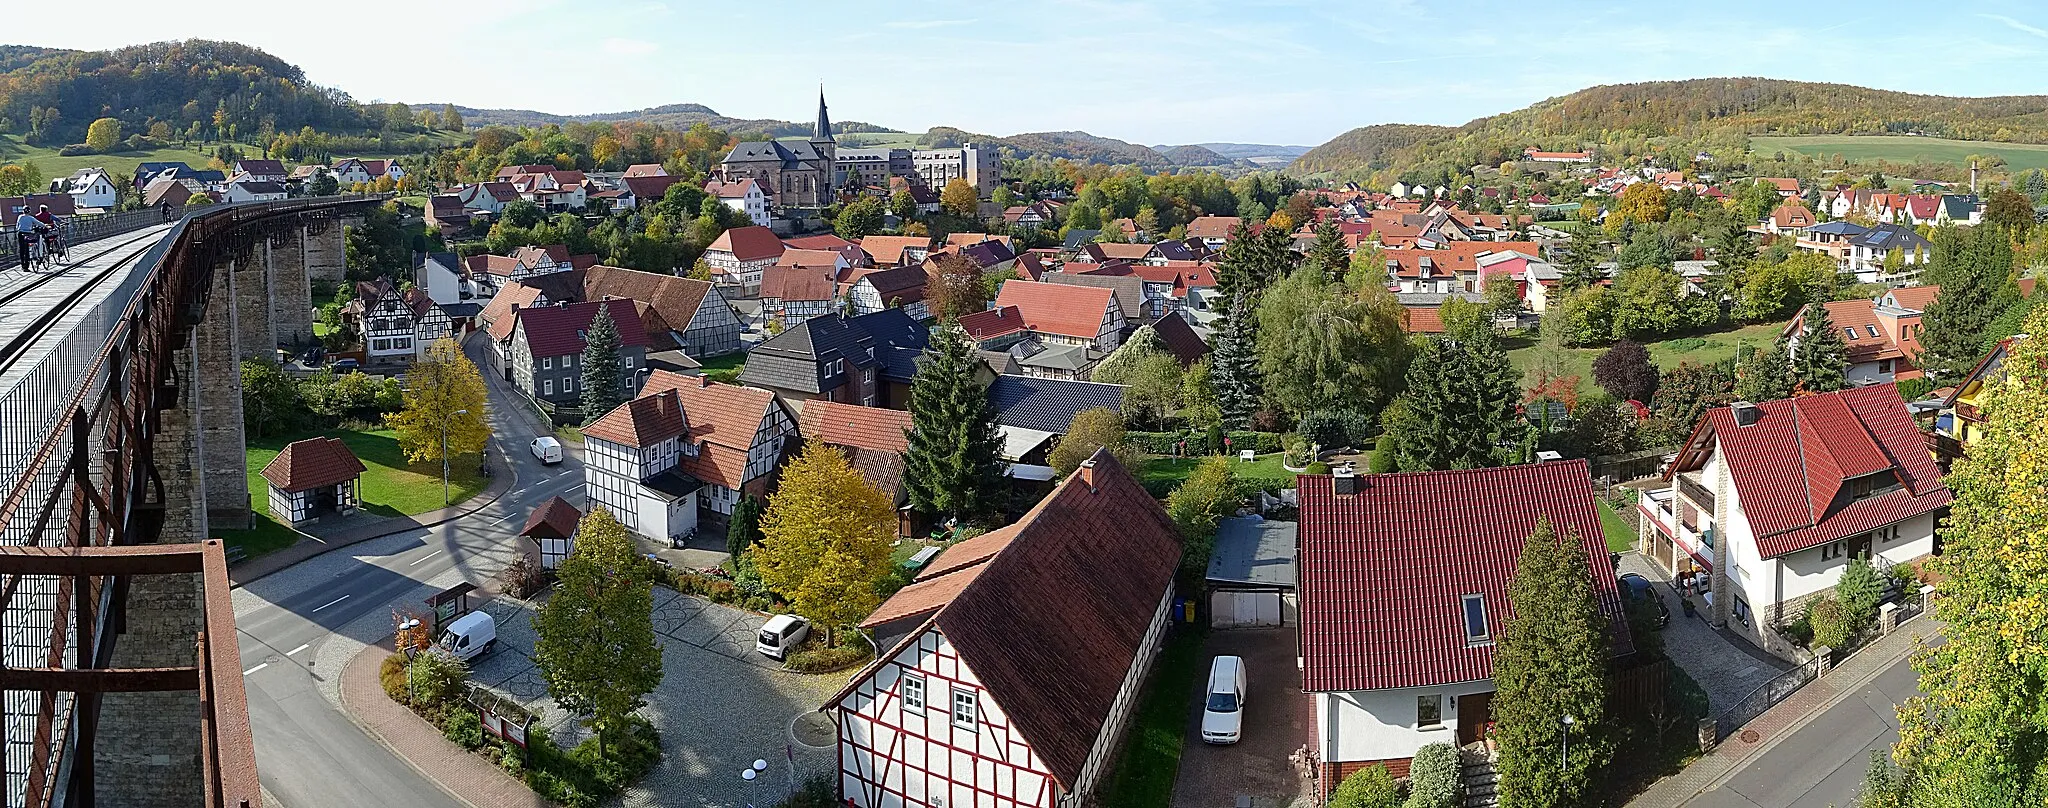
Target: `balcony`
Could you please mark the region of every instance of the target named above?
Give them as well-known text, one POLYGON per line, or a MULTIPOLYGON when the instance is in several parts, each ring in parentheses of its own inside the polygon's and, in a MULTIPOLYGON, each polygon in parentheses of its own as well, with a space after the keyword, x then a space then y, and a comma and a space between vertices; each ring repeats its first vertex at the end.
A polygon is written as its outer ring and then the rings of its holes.
POLYGON ((1697 472, 1688 472, 1677 476, 1677 485, 1679 493, 1701 510, 1711 514, 1715 508, 1715 499, 1713 493, 1701 483, 1697 472))

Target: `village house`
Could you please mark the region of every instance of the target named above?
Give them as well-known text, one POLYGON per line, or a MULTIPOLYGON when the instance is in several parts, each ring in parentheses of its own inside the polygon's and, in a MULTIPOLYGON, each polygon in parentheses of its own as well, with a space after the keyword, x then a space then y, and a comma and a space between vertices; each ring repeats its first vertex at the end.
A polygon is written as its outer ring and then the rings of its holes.
POLYGON ((520 200, 520 196, 516 188, 510 182, 492 181, 470 185, 457 189, 454 193, 462 202, 465 208, 492 214, 500 213, 506 204, 520 200))
POLYGON ((703 188, 707 194, 720 200, 722 204, 745 215, 754 226, 769 226, 768 198, 754 179, 740 179, 731 182, 715 180, 708 181, 703 188))
POLYGON ((864 406, 897 409, 907 408, 909 385, 916 369, 916 360, 929 345, 929 330, 901 309, 888 309, 853 317, 825 316, 809 318, 760 343, 750 352, 738 378, 743 384, 771 391, 786 402, 827 400, 864 406))
POLYGON ((2028 338, 2023 335, 2001 339, 1972 369, 1962 380, 1941 397, 1941 408, 1937 413, 1934 427, 1938 439, 1934 447, 1944 464, 1963 454, 1964 449, 1984 436, 1986 417, 1981 408, 1987 387, 2004 378, 2003 364, 2015 343, 2028 338))
POLYGON ((1202 216, 1194 219, 1188 224, 1185 232, 1190 239, 1199 239, 1210 252, 1220 252, 1235 235, 1235 231, 1240 223, 1239 218, 1224 216, 1202 216))
POLYGON ((1777 235, 1794 235, 1816 223, 1814 215, 1795 199, 1785 203, 1772 210, 1759 227, 1751 230, 1777 235))
POLYGON ((427 225, 438 230, 445 236, 456 235, 467 229, 473 217, 472 213, 463 203, 460 197, 454 194, 438 194, 428 198, 423 214, 427 225))
MULTIPOLYGON (((811 318, 835 314, 839 304, 835 270, 830 267, 777 266, 764 269, 760 297, 763 313, 782 329, 787 329, 811 318)), ((792 250, 785 253, 784 259, 797 252, 814 252, 792 250)))
POLYGON ((1851 248, 1847 268, 1856 274, 1858 282, 1873 282, 1896 286, 1908 283, 1919 275, 1921 269, 1932 254, 1932 243, 1910 227, 1896 224, 1878 224, 1850 240, 1851 248), (1885 263, 1893 253, 1899 254, 1903 267, 1896 275, 1885 270, 1885 263))
POLYGON ((347 515, 360 506, 359 476, 367 469, 341 440, 329 437, 316 437, 289 443, 260 472, 266 483, 269 514, 286 525, 302 525, 330 514, 347 515))
MULTIPOLYGON (((1891 290, 1875 298, 1828 302, 1823 304, 1834 328, 1838 330, 1847 349, 1845 379, 1852 385, 1890 384, 1897 381, 1924 377, 1915 364, 1921 350, 1919 339, 1922 315, 1938 296, 1940 286, 1917 286, 1891 290)), ((1805 325, 1803 308, 1780 332, 1789 349, 1796 355, 1805 325)))
POLYGON ((749 298, 756 296, 760 287, 762 270, 775 264, 785 249, 785 245, 765 226, 758 225, 728 229, 718 236, 704 253, 702 259, 712 270, 713 280, 721 286, 733 287, 738 297, 749 298))
MULTIPOLYGON (((343 310, 343 317, 357 322, 365 352, 365 364, 372 365, 411 362, 427 347, 421 344, 421 328, 430 311, 439 312, 429 293, 418 287, 401 292, 389 277, 356 283, 356 298, 343 310)), ((441 315, 438 336, 447 336, 447 319, 441 315)), ((425 336, 437 336, 430 325, 425 336)))
POLYGON ((862 315, 871 314, 889 309, 900 308, 913 319, 922 320, 931 316, 926 298, 928 275, 926 270, 918 265, 866 272, 853 282, 846 295, 854 312, 862 315))
POLYGON ((867 236, 859 240, 860 248, 871 257, 873 265, 879 267, 921 266, 929 256, 932 242, 928 236, 867 236))
POLYGON ((594 194, 589 198, 605 198, 614 210, 630 210, 660 202, 671 187, 680 182, 682 178, 663 175, 622 177, 616 188, 594 194))
POLYGON ((908 489, 905 483, 903 454, 908 451, 908 434, 912 427, 909 411, 862 406, 826 400, 805 401, 799 413, 799 432, 804 440, 820 442, 840 451, 865 481, 887 496, 898 513, 898 534, 904 536, 912 535, 912 515, 907 506, 908 489))
POLYGON ((1014 307, 1026 326, 1041 338, 1054 342, 1084 346, 1106 353, 1114 350, 1121 344, 1126 318, 1112 289, 1054 283, 1014 280, 1005 283, 993 304, 997 308, 1014 307))
POLYGON ((613 299, 578 303, 560 302, 549 305, 521 308, 513 312, 511 334, 496 370, 529 397, 559 406, 575 406, 581 402, 582 360, 589 324, 601 307, 612 317, 620 336, 621 346, 619 353, 622 394, 630 395, 645 363, 646 332, 634 300, 613 299))
MULTIPOLYGON (((1004 441, 1003 458, 1012 464, 1043 465, 1058 439, 1068 431, 1075 415, 1085 410, 1100 408, 1122 413, 1126 386, 1086 381, 1005 374, 993 376, 987 392, 999 436, 1004 441)), ((1019 469, 1013 468, 1010 475, 1018 476, 1019 469)))
POLYGON ((241 202, 274 201, 286 199, 289 195, 287 188, 281 183, 266 181, 245 180, 228 184, 224 193, 224 201, 232 203, 241 202))
POLYGON ((1851 558, 1863 558, 1881 570, 1934 553, 1936 517, 1952 501, 1923 437, 1894 385, 1876 385, 1763 403, 1740 402, 1708 411, 1663 475, 1664 488, 1644 491, 1636 510, 1647 556, 1672 573, 1706 572, 1710 579, 1709 620, 1776 654, 1786 655, 1790 643, 1776 631, 1803 613, 1806 602, 1832 591, 1851 558))
POLYGON ((231 174, 240 175, 249 180, 282 184, 288 181, 290 174, 281 161, 272 159, 242 159, 234 162, 231 167, 231 174))
POLYGON ((117 188, 104 168, 84 168, 75 172, 69 177, 56 183, 55 191, 69 194, 73 198, 74 209, 112 210, 118 203, 117 188))
POLYGON ((836 788, 846 804, 858 808, 954 805, 1072 806, 1089 804, 1121 742, 1169 623, 1180 544, 1170 518, 1106 450, 1097 452, 1019 521, 948 548, 862 624, 881 648, 875 660, 826 704, 838 723, 840 771, 836 788))
POLYGON ((1836 220, 1813 225, 1799 230, 1794 246, 1798 250, 1827 256, 1841 264, 1846 264, 1852 256, 1854 240, 1866 233, 1869 229, 1852 222, 1836 220))
POLYGON ((1508 589, 1527 539, 1543 521, 1585 553, 1595 597, 1611 625, 1610 650, 1617 657, 1634 651, 1596 508, 1586 462, 1576 459, 1486 469, 1362 475, 1349 471, 1299 477, 1299 598, 1301 683, 1312 704, 1308 742, 1320 767, 1316 781, 1324 797, 1346 776, 1379 763, 1401 778, 1419 748, 1435 742, 1461 746, 1482 740, 1491 720, 1495 645, 1513 614, 1508 589))
POLYGON ((704 377, 654 371, 639 395, 585 427, 585 488, 589 503, 609 508, 630 531, 659 540, 684 537, 695 530, 700 512, 729 516, 742 495, 764 497, 796 433, 795 415, 769 391, 714 382, 704 377))

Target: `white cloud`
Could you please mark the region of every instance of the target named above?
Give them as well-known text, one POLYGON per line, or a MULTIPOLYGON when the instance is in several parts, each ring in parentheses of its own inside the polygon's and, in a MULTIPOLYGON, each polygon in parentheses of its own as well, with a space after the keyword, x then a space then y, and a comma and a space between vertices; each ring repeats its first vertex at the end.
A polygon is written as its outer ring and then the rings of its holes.
POLYGON ((659 44, 645 40, 615 37, 605 39, 601 44, 601 50, 612 55, 625 56, 644 56, 652 54, 662 49, 659 44))
POLYGON ((2048 38, 2048 30, 2018 20, 2008 16, 1995 14, 1981 13, 1976 16, 1998 22, 2014 30, 2029 34, 2037 37, 2048 38))

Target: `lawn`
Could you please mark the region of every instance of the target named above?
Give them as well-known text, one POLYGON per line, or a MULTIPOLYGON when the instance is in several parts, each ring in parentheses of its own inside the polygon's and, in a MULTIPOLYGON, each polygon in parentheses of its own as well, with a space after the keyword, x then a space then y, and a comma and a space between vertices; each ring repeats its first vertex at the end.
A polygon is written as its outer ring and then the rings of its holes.
POLYGON ((1167 641, 1146 684, 1123 753, 1102 794, 1102 804, 1108 808, 1165 808, 1170 802, 1188 723, 1189 700, 1203 672, 1201 649, 1203 634, 1187 628, 1177 628, 1167 641))
POLYGON ((14 162, 33 161, 46 177, 51 179, 67 176, 79 168, 102 167, 116 173, 132 175, 141 162, 182 161, 195 168, 205 168, 212 158, 211 154, 195 148, 171 147, 151 150, 67 157, 59 156, 56 149, 24 145, 18 135, 0 135, 0 162, 14 162))
MULTIPOLYGON (((439 463, 410 464, 405 461, 394 432, 387 430, 366 431, 333 430, 318 434, 341 439, 367 468, 360 481, 363 510, 374 515, 391 517, 423 513, 443 507, 439 463)), ((271 519, 268 510, 267 483, 259 472, 290 442, 314 436, 309 433, 289 436, 249 440, 246 465, 255 527, 248 531, 224 531, 220 534, 230 547, 242 547, 251 557, 290 545, 297 540, 299 534, 271 519)), ((481 492, 488 480, 479 474, 476 454, 455 456, 450 465, 449 493, 455 503, 481 492)))
POLYGON ((1950 163, 1967 166, 1967 156, 1974 154, 1995 154, 2004 158, 2010 170, 2017 171, 2032 168, 2048 168, 2048 145, 2004 143, 1904 136, 1815 135, 1798 136, 1751 137, 1751 151, 1760 155, 1769 155, 1779 151, 1790 151, 1819 156, 1839 155, 1849 160, 1884 160, 1902 163, 1950 163))
MULTIPOLYGON (((1700 365, 1734 358, 1738 345, 1759 346, 1774 342, 1783 326, 1779 323, 1764 323, 1729 330, 1646 343, 1652 360, 1659 368, 1670 369, 1687 360, 1700 365)), ((1591 365, 1607 348, 1566 348, 1547 346, 1537 338, 1511 338, 1506 341, 1511 362, 1528 377, 1545 356, 1558 356, 1562 374, 1578 374, 1585 384, 1592 384, 1591 365)))
MULTIPOLYGON (((1162 496, 1186 480, 1204 457, 1147 456, 1139 462, 1138 477, 1141 485, 1158 496, 1162 496)), ((1231 458, 1232 472, 1238 479, 1269 480, 1291 480, 1294 473, 1283 468, 1281 452, 1260 456, 1250 463, 1231 458)))
POLYGON ((746 358, 746 352, 738 351, 724 355, 698 359, 702 370, 707 372, 717 370, 730 370, 736 372, 742 368, 746 358))
POLYGON ((1605 501, 1595 500, 1607 546, 1611 552, 1626 552, 1632 549, 1637 538, 1637 530, 1605 501))

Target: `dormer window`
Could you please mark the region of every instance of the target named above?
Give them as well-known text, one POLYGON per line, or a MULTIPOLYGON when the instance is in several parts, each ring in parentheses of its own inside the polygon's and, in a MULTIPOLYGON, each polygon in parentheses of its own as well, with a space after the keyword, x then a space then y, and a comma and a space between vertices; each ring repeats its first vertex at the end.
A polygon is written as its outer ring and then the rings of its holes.
POLYGON ((1900 479, 1891 468, 1871 474, 1864 475, 1850 479, 1845 487, 1849 490, 1851 501, 1856 501, 1882 495, 1901 488, 1900 479))
POLYGON ((1478 594, 1469 594, 1462 597, 1462 610, 1467 643, 1471 645, 1483 644, 1491 641, 1490 630, 1486 608, 1483 596, 1478 594))

